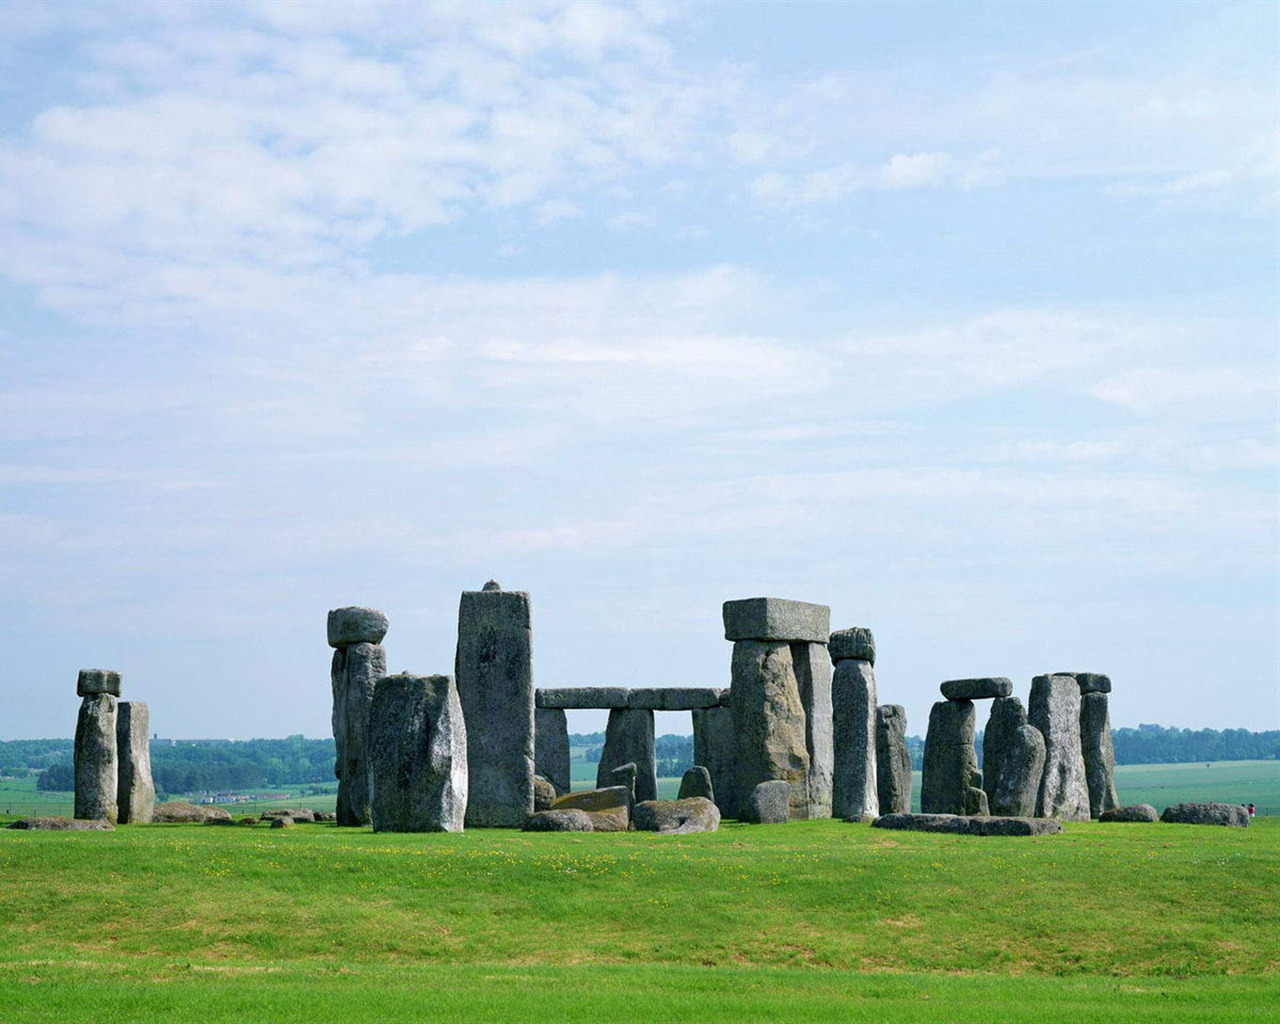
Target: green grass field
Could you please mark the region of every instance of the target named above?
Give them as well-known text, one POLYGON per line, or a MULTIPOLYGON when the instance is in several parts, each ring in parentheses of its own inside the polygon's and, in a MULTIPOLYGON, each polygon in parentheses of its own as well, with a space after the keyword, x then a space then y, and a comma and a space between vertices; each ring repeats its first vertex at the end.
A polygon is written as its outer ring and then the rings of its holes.
POLYGON ((756 827, 729 823, 713 835, 663 836, 642 833, 563 835, 474 830, 455 835, 391 835, 314 824, 283 830, 160 825, 123 827, 113 833, 0 833, 0 1000, 7 1021, 453 1020, 1066 1021, 1260 1021, 1273 1019, 1280 980, 1280 819, 1264 819, 1247 829, 1072 823, 1063 835, 1022 840, 890 833, 831 820, 756 827))

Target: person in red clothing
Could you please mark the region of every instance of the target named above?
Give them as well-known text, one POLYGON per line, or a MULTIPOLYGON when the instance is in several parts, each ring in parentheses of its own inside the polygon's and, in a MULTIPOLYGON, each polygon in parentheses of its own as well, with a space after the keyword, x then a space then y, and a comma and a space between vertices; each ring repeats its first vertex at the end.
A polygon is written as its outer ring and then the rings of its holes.
POLYGON ((1248 806, 1248 813, 1251 818, 1255 816, 1255 806, 1252 802, 1248 806))

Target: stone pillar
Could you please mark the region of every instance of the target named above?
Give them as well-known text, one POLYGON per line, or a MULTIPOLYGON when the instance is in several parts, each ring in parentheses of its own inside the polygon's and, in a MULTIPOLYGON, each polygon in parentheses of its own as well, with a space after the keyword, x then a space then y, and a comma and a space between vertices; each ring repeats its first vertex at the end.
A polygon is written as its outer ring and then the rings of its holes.
POLYGON ((1091 817, 1096 819, 1102 814, 1118 808, 1119 802, 1114 783, 1114 750, 1109 719, 1109 696, 1111 682, 1108 676, 1096 673, 1073 673, 1081 692, 1081 741, 1090 806, 1091 817))
POLYGON ((154 812, 155 792, 151 769, 149 744, 150 740, 149 707, 145 702, 118 702, 116 727, 118 762, 117 787, 118 823, 122 824, 150 822, 154 812))
POLYGON ((1039 730, 1045 741, 1045 765, 1036 807, 1036 816, 1073 820, 1090 820, 1089 795, 1080 735, 1081 693, 1075 678, 1067 675, 1043 675, 1034 677, 1030 694, 1028 714, 1030 723, 1039 730))
POLYGON ((564 795, 571 790, 570 755, 566 713, 564 709, 554 708, 535 708, 535 772, 550 782, 555 789, 557 797, 564 795))
POLYGON ((785 780, 792 787, 791 816, 800 819, 822 814, 827 803, 820 790, 816 801, 810 793, 812 779, 821 790, 826 772, 825 760, 832 728, 824 702, 825 679, 812 671, 814 653, 809 645, 824 645, 829 637, 830 611, 826 606, 771 598, 755 598, 724 603, 723 612, 726 639, 734 643, 731 677, 731 700, 737 756, 736 777, 739 810, 762 781, 785 780), (800 675, 808 673, 814 722, 811 728, 801 691, 800 675), (802 645, 803 664, 798 675, 792 645, 802 645), (817 736, 816 758, 809 748, 817 736))
POLYGON ((90 669, 80 671, 77 684, 77 694, 83 698, 77 722, 74 750, 74 770, 75 784, 74 817, 78 819, 104 819, 113 823, 117 821, 118 754, 117 749, 117 701, 121 686, 120 673, 108 670, 90 669))
MULTIPOLYGON (((736 765, 737 752, 731 707, 723 706, 692 710, 694 763, 705 767, 710 774, 715 802, 723 818, 740 818, 736 765)), ((728 691, 720 698, 727 703, 728 691)))
POLYGON ((810 818, 827 818, 832 816, 834 756, 833 684, 832 667, 826 644, 811 642, 792 642, 791 647, 792 661, 806 718, 806 745, 810 760, 808 783, 810 818))
POLYGON ((463 593, 460 601, 456 666, 457 689, 467 726, 469 783, 466 825, 473 827, 521 827, 533 809, 534 744, 535 726, 531 646, 531 613, 528 593, 503 591, 498 583, 490 580, 481 591, 463 593))
POLYGON ((895 705, 881 705, 876 708, 876 773, 879 814, 910 813, 913 779, 910 751, 906 744, 906 713, 903 707, 895 705))
POLYGON ((368 744, 371 784, 371 815, 374 831, 407 832, 462 831, 468 799, 467 732, 454 680, 449 675, 416 676, 403 673, 378 680, 368 722, 368 744))
POLYGON ((597 771, 597 789, 619 784, 610 774, 616 769, 627 764, 634 764, 636 769, 635 800, 640 801, 657 799, 656 780, 656 762, 653 711, 649 709, 629 708, 610 709, 606 730, 606 737, 597 771))
POLYGON ((970 790, 981 785, 981 774, 978 769, 975 747, 975 709, 971 700, 942 700, 934 704, 931 711, 925 743, 922 778, 921 809, 923 813, 963 814, 986 813, 970 790))
POLYGON ((1027 714, 1019 698, 1009 696, 995 698, 984 733, 983 768, 984 787, 992 815, 1006 816, 1034 816, 1044 767, 1045 743, 1040 731, 1028 723, 1027 714))
POLYGON ((380 645, 389 625, 386 615, 374 608, 348 607, 330 611, 328 615, 328 642, 335 649, 331 669, 333 702, 332 725, 336 750, 335 774, 339 781, 335 820, 339 826, 361 826, 371 822, 370 781, 367 742, 368 721, 376 682, 386 674, 385 649, 380 645))
POLYGON ((832 813, 835 817, 851 820, 870 820, 880 815, 876 760, 876 716, 877 698, 874 671, 875 648, 873 634, 863 626, 835 631, 830 635, 829 650, 835 669, 832 687, 835 745, 832 813))

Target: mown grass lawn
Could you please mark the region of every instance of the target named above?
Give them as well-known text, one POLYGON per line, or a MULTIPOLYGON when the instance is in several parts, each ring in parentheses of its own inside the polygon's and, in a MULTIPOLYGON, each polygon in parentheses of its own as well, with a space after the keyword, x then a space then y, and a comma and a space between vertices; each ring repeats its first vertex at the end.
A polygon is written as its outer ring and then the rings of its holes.
POLYGON ((825 1020, 1272 1020, 1280 987, 1280 820, 1238 829, 1164 825, 1071 824, 1063 835, 1029 839, 956 837, 887 832, 833 821, 754 827, 729 823, 716 834, 667 837, 645 834, 557 835, 475 830, 459 835, 390 835, 311 824, 284 830, 141 825, 108 833, 0 833, 0 1000, 8 1020, 825 1020))

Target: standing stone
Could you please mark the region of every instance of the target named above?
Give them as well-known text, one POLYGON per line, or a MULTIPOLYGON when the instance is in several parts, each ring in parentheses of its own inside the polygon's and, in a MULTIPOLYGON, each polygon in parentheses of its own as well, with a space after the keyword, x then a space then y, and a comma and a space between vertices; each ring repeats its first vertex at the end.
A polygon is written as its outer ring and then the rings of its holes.
POLYGON ((944 700, 934 704, 931 711, 925 743, 922 778, 921 811, 926 814, 968 814, 975 803, 968 791, 981 785, 981 774, 978 769, 975 747, 975 711, 973 703, 967 700, 944 700))
POLYGON ((639 801, 657 799, 656 761, 653 711, 648 709, 628 709, 611 709, 607 723, 605 740, 597 770, 597 788, 601 789, 618 785, 619 781, 613 774, 614 770, 630 763, 635 765, 635 799, 639 801))
MULTIPOLYGON (((336 823, 341 826, 353 827, 367 824, 371 821, 370 774, 367 734, 369 716, 377 681, 386 675, 385 649, 378 643, 359 641, 338 649, 334 653, 331 670, 333 701, 332 725, 336 749, 335 774, 339 781, 336 805, 336 823)), ((362 635, 375 635, 378 631, 366 630, 362 635)), ((331 633, 335 612, 330 612, 331 633)), ((371 609, 354 609, 361 612, 371 612, 371 609)))
POLYGON ((103 819, 115 824, 117 820, 118 758, 117 753, 117 698, 109 692, 97 692, 83 697, 77 724, 74 752, 74 770, 75 784, 74 817, 78 819, 103 819))
POLYGON ((528 593, 501 591, 492 580, 483 591, 463 592, 460 602, 456 664, 457 689, 467 726, 470 781, 465 823, 474 827, 521 827, 532 810, 535 736, 531 638, 531 613, 528 593))
POLYGON ((984 732, 983 777, 991 815, 1027 817, 1035 815, 1045 758, 1045 745, 1043 737, 1035 727, 1028 724, 1027 715, 1020 700, 1014 696, 994 699, 990 716, 984 732))
POLYGON ((695 764, 704 766, 709 773, 714 793, 713 799, 724 818, 740 818, 736 765, 737 749, 732 710, 727 705, 692 711, 693 741, 693 756, 695 764))
POLYGON ((467 732, 454 680, 449 675, 418 676, 404 674, 386 677, 377 682, 368 725, 368 746, 372 786, 372 822, 374 831, 407 832, 462 831, 468 799, 467 732))
MULTIPOLYGON (((842 658, 836 662, 832 687, 835 745, 833 789, 833 813, 835 817, 850 820, 873 819, 880 813, 876 761, 876 716, 877 698, 873 664, 869 659, 842 658)), ((834 649, 836 653, 844 653, 844 645, 838 642, 834 649)))
POLYGON ((832 668, 825 644, 803 641, 792 641, 791 654, 806 722, 806 746, 810 761, 808 784, 809 818, 827 818, 832 816, 834 757, 833 685, 832 668))
POLYGON ((151 769, 149 743, 149 707, 145 702, 118 702, 116 731, 118 768, 117 783, 118 824, 149 823, 154 813, 155 791, 151 769))
POLYGON ((567 727, 567 716, 562 708, 535 708, 535 771, 553 785, 557 796, 570 792, 570 750, 567 727))
POLYGON ((913 784, 911 757, 906 744, 906 713, 903 707, 895 705, 881 705, 876 708, 876 773, 879 814, 909 813, 913 784))
POLYGON ((1120 807, 1114 781, 1114 750, 1109 719, 1108 694, 1097 689, 1081 693, 1081 713, 1080 722, 1082 753, 1084 762, 1091 818, 1120 807))
POLYGON ((786 781, 791 787, 790 816, 803 819, 809 817, 810 805, 808 787, 810 761, 807 746, 807 722, 793 665, 790 643, 780 641, 739 640, 733 645, 731 705, 737 753, 737 783, 742 811, 759 784, 768 781, 786 781))
POLYGON ((694 797, 702 797, 714 802, 714 789, 709 771, 706 767, 695 765, 686 771, 682 778, 678 793, 678 799, 682 800, 694 797))
POLYGON ((1082 821, 1090 820, 1089 794, 1081 743, 1080 726, 1081 696, 1078 684, 1072 676, 1042 675, 1033 679, 1030 695, 1028 713, 1029 722, 1041 732, 1045 743, 1045 764, 1036 809, 1037 816, 1082 821))
POLYGON ((742 821, 761 824, 785 823, 793 816, 794 802, 785 780, 769 780, 756 785, 744 802, 742 821))

